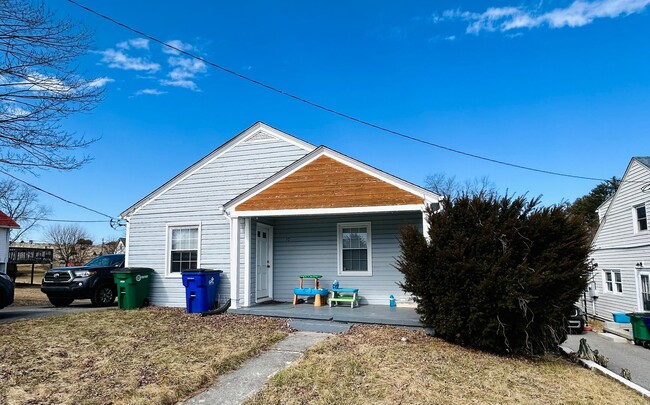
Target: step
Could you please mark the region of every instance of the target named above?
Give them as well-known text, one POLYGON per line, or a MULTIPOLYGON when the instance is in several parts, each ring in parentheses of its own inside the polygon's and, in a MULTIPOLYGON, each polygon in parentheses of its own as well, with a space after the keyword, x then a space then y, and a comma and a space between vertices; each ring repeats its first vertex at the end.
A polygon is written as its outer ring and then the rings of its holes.
POLYGON ((628 343, 628 339, 624 337, 619 336, 615 334, 604 332, 606 333, 601 333, 599 336, 614 343, 621 343, 625 344, 628 343))
POLYGON ((296 330, 303 331, 326 333, 339 333, 346 332, 351 328, 351 324, 339 322, 310 320, 291 319, 289 324, 291 328, 296 330))
POLYGON ((633 335, 631 331, 632 330, 628 330, 621 328, 615 328, 617 327, 612 328, 607 326, 604 327, 604 332, 618 336, 624 338, 628 340, 632 340, 633 339, 633 335))

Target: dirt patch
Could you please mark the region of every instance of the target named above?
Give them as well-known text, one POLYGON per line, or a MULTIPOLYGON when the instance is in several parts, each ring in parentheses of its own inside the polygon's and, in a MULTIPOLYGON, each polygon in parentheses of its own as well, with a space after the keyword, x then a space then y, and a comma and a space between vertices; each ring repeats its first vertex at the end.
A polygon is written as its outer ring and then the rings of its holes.
POLYGON ((219 376, 237 367, 243 362, 285 337, 289 331, 286 322, 269 318, 233 315, 205 317, 185 314, 181 309, 151 307, 140 310, 125 311, 117 309, 18 322, 0 326, 0 404, 173 404, 214 383, 219 376))
POLYGON ((351 403, 394 404, 575 404, 648 404, 640 395, 615 382, 560 358, 548 358, 538 361, 495 356, 453 345, 415 331, 379 326, 356 326, 349 332, 327 340, 309 350, 301 361, 274 376, 262 391, 246 404, 328 404, 351 403))

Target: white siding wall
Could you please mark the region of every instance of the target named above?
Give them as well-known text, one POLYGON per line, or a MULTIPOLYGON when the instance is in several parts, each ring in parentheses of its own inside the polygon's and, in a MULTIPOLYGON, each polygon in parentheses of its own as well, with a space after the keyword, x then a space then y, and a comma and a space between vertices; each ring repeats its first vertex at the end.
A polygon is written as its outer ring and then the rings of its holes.
MULTIPOLYGON (((130 219, 128 241, 128 264, 132 267, 150 267, 156 271, 150 295, 151 304, 167 306, 185 306, 185 295, 181 279, 176 277, 165 277, 167 224, 201 224, 200 267, 224 270, 218 293, 222 301, 230 296, 229 219, 217 213, 217 208, 306 154, 305 150, 279 139, 240 143, 202 168, 137 210, 130 219)), ((243 230, 243 219, 240 224, 243 230)))
POLYGON ((0 272, 6 273, 8 259, 9 253, 8 255, 9 249, 9 242, 10 228, 0 228, 0 272))
POLYGON ((405 226, 411 224, 422 230, 422 212, 401 213, 335 216, 276 218, 274 222, 259 220, 274 226, 274 300, 291 302, 294 288, 298 286, 298 274, 322 274, 321 286, 329 289, 336 278, 342 287, 359 288, 364 303, 388 305, 391 293, 398 299, 407 298, 405 294, 396 283, 404 280, 403 276, 394 266, 400 254, 399 242, 400 230, 405 226), (356 276, 337 276, 337 224, 343 222, 366 222, 371 221, 373 275, 364 277, 356 276))
MULTIPOLYGON (((644 202, 650 210, 650 194, 641 192, 642 185, 650 183, 650 169, 633 160, 613 200, 602 225, 593 243, 594 250, 591 257, 598 266, 594 274, 594 278, 600 295, 595 301, 596 315, 606 318, 611 321, 611 313, 638 311, 637 274, 635 267, 638 262, 643 262, 646 267, 650 266, 650 232, 646 231, 635 234, 635 228, 633 207, 644 202), (623 293, 617 294, 607 292, 604 284, 603 275, 604 270, 621 270, 623 293)), ((593 300, 588 300, 588 309, 591 314, 593 310, 593 300)))

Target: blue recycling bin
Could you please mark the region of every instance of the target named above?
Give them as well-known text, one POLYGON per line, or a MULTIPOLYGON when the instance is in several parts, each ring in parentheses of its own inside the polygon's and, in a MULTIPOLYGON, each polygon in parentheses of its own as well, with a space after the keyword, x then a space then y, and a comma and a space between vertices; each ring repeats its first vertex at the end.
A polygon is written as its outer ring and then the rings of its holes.
POLYGON ((182 272, 182 281, 186 291, 186 313, 200 313, 213 309, 217 293, 220 278, 221 270, 201 269, 192 269, 194 270, 182 272))

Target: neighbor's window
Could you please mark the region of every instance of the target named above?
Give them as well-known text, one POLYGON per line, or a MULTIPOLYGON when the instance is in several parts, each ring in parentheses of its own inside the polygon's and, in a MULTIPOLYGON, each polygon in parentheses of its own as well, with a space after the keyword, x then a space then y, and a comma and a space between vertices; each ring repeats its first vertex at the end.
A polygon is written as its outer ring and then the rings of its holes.
POLYGON ((620 271, 616 270, 604 270, 605 279, 605 283, 606 291, 610 292, 619 293, 623 292, 621 275, 620 271))
POLYGON ((645 205, 646 204, 635 207, 636 221, 636 231, 638 232, 648 230, 648 227, 646 209, 645 205))
POLYGON ((338 275, 372 275, 371 250, 371 229, 369 221, 363 223, 346 223, 338 224, 338 257, 339 261, 338 266, 338 275))
POLYGON ((190 270, 199 268, 198 267, 199 227, 175 227, 170 229, 170 235, 169 270, 170 274, 178 274, 182 271, 190 270))

